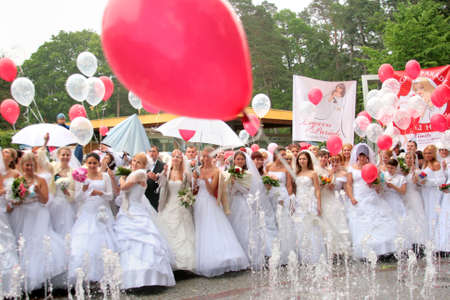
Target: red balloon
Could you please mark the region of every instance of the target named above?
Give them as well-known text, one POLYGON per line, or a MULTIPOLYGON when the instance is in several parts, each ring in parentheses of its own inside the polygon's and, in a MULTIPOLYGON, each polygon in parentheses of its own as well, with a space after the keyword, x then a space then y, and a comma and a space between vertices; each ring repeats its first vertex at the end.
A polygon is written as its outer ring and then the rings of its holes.
POLYGON ((405 68, 406 74, 413 80, 420 76, 421 67, 419 63, 415 60, 411 60, 406 63, 405 68))
POLYGON ((99 78, 103 83, 105 87, 105 94, 102 100, 106 102, 112 95, 114 91, 114 84, 112 80, 109 77, 105 76, 100 76, 99 78))
POLYGON ((371 183, 375 181, 377 179, 378 173, 377 167, 373 164, 369 163, 365 165, 364 165, 361 170, 361 175, 363 179, 366 183, 371 183))
POLYGON ((17 74, 17 68, 15 64, 11 59, 7 58, 1 58, 0 61, 0 78, 8 82, 11 82, 16 78, 17 74))
POLYGON ((441 84, 432 92, 431 99, 432 103, 437 107, 441 107, 445 104, 447 104, 447 103, 450 98, 450 88, 443 84, 441 84))
POLYGON ((196 131, 194 130, 183 129, 179 129, 180 136, 181 136, 183 140, 187 142, 188 141, 195 135, 196 131))
POLYGON ((99 128, 99 132, 101 136, 107 136, 105 135, 109 132, 109 128, 106 126, 102 126, 99 128))
POLYGON ((20 114, 20 110, 19 106, 16 101, 15 101, 11 99, 6 99, 4 100, 3 100, 0 106, 0 112, 2 116, 6 121, 12 125, 14 125, 16 122, 20 114))
POLYGON ((381 82, 383 82, 388 79, 394 77, 394 71, 393 67, 389 64, 383 64, 379 67, 378 72, 378 76, 381 82))
POLYGON ((252 151, 253 152, 255 152, 259 150, 260 148, 258 144, 252 144, 250 148, 252 151))
POLYGON ((260 126, 260 122, 259 118, 255 115, 251 114, 253 115, 244 115, 242 119, 244 129, 249 133, 252 137, 256 135, 258 131, 260 126))
POLYGON ((435 131, 443 132, 447 130, 447 119, 441 114, 435 114, 432 116, 430 121, 432 130, 435 131))
POLYGON ((159 1, 137 0, 110 0, 104 12, 102 28, 102 45, 109 64, 119 80, 145 102, 171 113, 179 115, 201 118, 231 120, 248 105, 252 94, 252 77, 250 56, 244 30, 238 18, 227 1, 217 0, 169 0, 159 1))
POLYGON ((412 86, 412 81, 410 77, 403 75, 399 80, 400 84, 400 90, 398 94, 397 95, 398 97, 403 96, 405 96, 409 94, 411 90, 412 86))
POLYGON ((366 117, 369 121, 370 123, 372 120, 372 118, 369 113, 365 111, 360 111, 362 112, 358 113, 357 117, 361 116, 366 117))
POLYGON ((337 155, 341 151, 343 144, 343 143, 340 137, 336 135, 333 135, 329 137, 326 144, 327 146, 327 148, 331 155, 337 155))
POLYGON ((391 136, 384 134, 382 135, 380 135, 377 140, 377 144, 380 150, 388 150, 392 145, 393 141, 391 136))
POLYGON ((159 110, 158 108, 153 106, 147 102, 142 101, 141 103, 143 107, 143 109, 149 113, 153 113, 155 114, 160 112, 160 108, 159 110))
POLYGON ((69 117, 70 121, 78 117, 83 117, 87 118, 87 114, 85 109, 83 105, 79 104, 76 104, 72 106, 69 111, 69 117))
POLYGON ((319 104, 322 99, 323 95, 320 89, 316 88, 314 88, 310 90, 308 94, 308 98, 312 104, 313 103, 315 105, 319 104))

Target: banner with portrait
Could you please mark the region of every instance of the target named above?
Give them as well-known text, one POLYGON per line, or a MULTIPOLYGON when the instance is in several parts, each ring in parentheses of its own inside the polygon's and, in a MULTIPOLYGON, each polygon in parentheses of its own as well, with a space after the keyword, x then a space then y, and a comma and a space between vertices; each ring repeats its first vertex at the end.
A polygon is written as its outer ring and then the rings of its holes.
POLYGON ((354 134, 353 125, 353 121, 355 117, 356 89, 357 85, 357 81, 336 81, 338 82, 323 81, 301 76, 293 75, 293 118, 292 129, 294 141, 326 141, 330 135, 338 135, 342 139, 344 143, 353 143, 354 134), (301 101, 308 101, 308 93, 312 88, 317 88, 321 90, 323 98, 311 111, 306 118, 301 101))
POLYGON ((440 114, 447 116, 450 112, 450 107, 446 104, 439 108, 433 105, 431 99, 431 94, 437 86, 444 83, 448 85, 450 82, 450 65, 435 68, 422 69, 418 78, 412 81, 407 77, 404 71, 395 71, 394 76, 401 84, 401 91, 399 93, 406 96, 400 96, 399 102, 400 106, 402 102, 407 102, 410 97, 414 95, 420 96, 426 104, 426 109, 420 117, 412 120, 410 127, 407 130, 399 130, 403 136, 402 143, 405 147, 408 140, 413 140, 417 142, 419 149, 423 149, 427 144, 435 144, 439 141, 442 134, 432 130, 430 122, 431 117, 435 114, 440 114))

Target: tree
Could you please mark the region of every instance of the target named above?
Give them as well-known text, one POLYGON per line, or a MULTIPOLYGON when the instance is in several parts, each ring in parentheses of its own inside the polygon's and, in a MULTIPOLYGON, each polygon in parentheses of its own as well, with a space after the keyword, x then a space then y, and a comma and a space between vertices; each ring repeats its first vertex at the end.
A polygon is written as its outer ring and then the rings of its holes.
POLYGON ((380 65, 384 63, 389 63, 397 70, 404 68, 406 62, 411 59, 415 59, 420 62, 421 66, 424 68, 448 64, 450 60, 450 24, 448 14, 446 17, 444 11, 445 6, 441 1, 421 0, 415 4, 407 3, 399 3, 397 10, 393 14, 393 20, 386 22, 383 38, 384 47, 383 51, 372 47, 365 47, 364 52, 368 55, 368 59, 363 60, 370 72, 376 73, 380 65))

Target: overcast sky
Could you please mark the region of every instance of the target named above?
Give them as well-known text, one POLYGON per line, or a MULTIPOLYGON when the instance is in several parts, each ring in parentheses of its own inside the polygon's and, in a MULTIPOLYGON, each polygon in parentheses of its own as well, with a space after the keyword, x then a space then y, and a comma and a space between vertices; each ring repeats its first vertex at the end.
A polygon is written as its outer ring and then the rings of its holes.
MULTIPOLYGON (((11 58, 17 63, 20 64, 39 48, 41 44, 49 40, 51 36, 57 34, 60 30, 71 31, 76 31, 86 29, 90 29, 100 33, 102 16, 107 0, 4 0, 1 6, 2 13, 0 19, 0 53, 5 54, 11 58)), ((275 4, 280 9, 288 8, 294 11, 299 12, 311 2, 311 0, 268 0, 275 4)), ((259 4, 264 0, 253 0, 253 3, 259 4)))

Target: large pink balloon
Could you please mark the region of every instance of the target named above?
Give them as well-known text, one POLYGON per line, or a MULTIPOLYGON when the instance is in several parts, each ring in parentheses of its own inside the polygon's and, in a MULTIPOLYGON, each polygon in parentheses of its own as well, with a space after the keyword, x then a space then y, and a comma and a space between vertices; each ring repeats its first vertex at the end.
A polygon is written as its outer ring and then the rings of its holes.
POLYGON ((441 107, 446 104, 449 101, 450 97, 450 88, 443 84, 441 84, 432 92, 431 99, 432 103, 437 107, 441 107))
POLYGON ((375 181, 377 179, 378 173, 377 167, 373 164, 369 163, 365 165, 364 165, 361 170, 361 175, 363 179, 366 183, 371 183, 375 181))
POLYGON ((244 117, 242 119, 243 126, 244 128, 252 137, 256 135, 260 127, 260 122, 259 118, 255 115, 251 114, 253 115, 244 115, 244 117))
POLYGON ((15 101, 11 99, 6 99, 4 100, 3 100, 0 106, 0 112, 2 116, 6 121, 12 125, 14 125, 16 122, 20 114, 20 110, 19 106, 16 101, 15 101))
POLYGON ((250 148, 252 152, 255 152, 259 150, 260 148, 258 144, 252 144, 250 148))
POLYGON ((377 144, 380 150, 388 150, 392 145, 393 141, 391 136, 384 134, 382 135, 380 135, 377 140, 377 144))
POLYGON ((7 58, 1 58, 0 61, 0 78, 6 81, 11 82, 16 78, 17 74, 17 68, 15 64, 11 59, 7 58))
POLYGON ((112 80, 109 77, 105 76, 98 77, 103 83, 105 87, 105 93, 103 99, 105 102, 111 97, 114 91, 114 84, 112 80))
POLYGON ((340 137, 335 135, 333 135, 329 137, 326 144, 327 146, 327 148, 331 155, 337 155, 341 151, 343 144, 343 143, 340 137))
POLYGON ((312 88, 308 93, 308 99, 311 100, 309 101, 315 105, 318 105, 322 99, 323 95, 320 89, 316 88, 312 88))
POLYGON ((447 118, 440 114, 434 114, 431 118, 431 120, 430 121, 432 130, 435 131, 443 132, 447 130, 447 118))
POLYGON ((386 79, 393 78, 394 74, 394 70, 392 66, 389 64, 382 64, 379 68, 378 72, 378 76, 381 82, 384 82, 386 79))
POLYGON ((413 80, 417 78, 420 74, 421 68, 419 62, 418 62, 415 60, 411 60, 406 63, 405 68, 406 74, 413 80))
POLYGON ((87 114, 85 109, 83 105, 77 104, 76 104, 72 106, 69 111, 69 117, 70 121, 71 121, 78 117, 87 117, 87 114))
POLYGON ((244 30, 238 18, 227 1, 217 0, 110 0, 104 12, 102 28, 102 44, 107 59, 112 69, 122 83, 144 101, 170 113, 192 117, 231 120, 248 105, 252 95, 252 80, 250 56, 244 30))
POLYGON ((99 128, 99 132, 101 136, 107 136, 105 135, 109 132, 109 128, 106 126, 102 126, 99 128))

